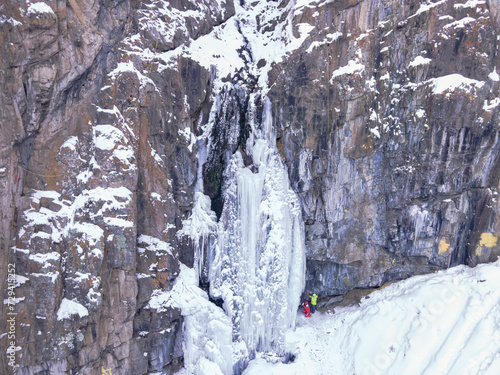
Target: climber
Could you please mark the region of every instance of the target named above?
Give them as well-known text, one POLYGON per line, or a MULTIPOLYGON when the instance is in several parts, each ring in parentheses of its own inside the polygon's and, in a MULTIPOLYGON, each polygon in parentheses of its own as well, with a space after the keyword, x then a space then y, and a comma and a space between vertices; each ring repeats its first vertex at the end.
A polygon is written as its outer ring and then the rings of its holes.
POLYGON ((317 301, 318 296, 314 292, 314 294, 309 296, 311 300, 311 313, 315 313, 317 301))
POLYGON ((305 315, 305 317, 310 317, 311 315, 310 308, 307 300, 304 304, 302 304, 300 305, 304 308, 303 312, 305 315))

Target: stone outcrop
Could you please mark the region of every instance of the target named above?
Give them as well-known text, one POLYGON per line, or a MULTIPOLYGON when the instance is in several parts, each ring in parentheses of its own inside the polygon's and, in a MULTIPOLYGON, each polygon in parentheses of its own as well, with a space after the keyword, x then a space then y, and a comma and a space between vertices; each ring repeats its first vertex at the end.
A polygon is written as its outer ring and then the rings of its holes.
MULTIPOLYGON (((158 312, 147 304, 154 290, 170 290, 182 263, 193 266, 193 245, 177 234, 191 210, 198 177, 217 217, 222 213, 225 169, 231 154, 239 150, 247 167, 254 162, 244 151, 252 126, 262 118, 264 96, 270 98, 277 146, 287 167, 293 190, 299 195, 304 223, 307 262, 306 291, 329 296, 455 265, 494 261, 500 253, 499 186, 500 172, 498 35, 500 28, 498 3, 491 1, 438 1, 434 2, 378 0, 235 2, 231 0, 124 1, 52 0, 43 2, 17 0, 1 2, 0 26, 3 49, 0 64, 0 279, 7 290, 8 263, 16 265, 16 361, 18 374, 99 374, 106 368, 117 374, 173 373, 183 366, 183 318, 179 309, 158 312), (279 37, 289 47, 265 60, 252 35, 279 37), (234 47, 234 57, 219 51, 205 52, 196 42, 208 35, 234 47), (245 17, 260 6, 264 10, 255 21, 245 17)), ((8 303, 1 306, 1 332, 7 332, 8 303)), ((0 373, 13 373, 5 357, 1 356, 0 373)), ((4 334, 0 346, 4 354, 10 344, 4 334)))

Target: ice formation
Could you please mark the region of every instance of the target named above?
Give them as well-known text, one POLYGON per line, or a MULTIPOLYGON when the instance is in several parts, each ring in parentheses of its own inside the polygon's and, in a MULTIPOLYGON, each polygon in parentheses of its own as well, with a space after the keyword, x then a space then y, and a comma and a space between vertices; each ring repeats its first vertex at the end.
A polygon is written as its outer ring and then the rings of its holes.
POLYGON ((198 287, 196 270, 191 269, 181 264, 180 273, 170 291, 155 290, 147 308, 153 308, 160 312, 166 311, 170 308, 176 308, 180 309, 184 318, 184 334, 183 347, 185 368, 177 375, 190 374, 231 375, 232 371, 231 329, 228 317, 224 314, 222 310, 210 302, 205 292, 198 287))
POLYGON ((210 295, 215 299, 222 299, 224 309, 231 322, 232 330, 234 371, 238 373, 259 352, 280 356, 284 355, 284 340, 286 331, 294 327, 299 298, 304 286, 305 254, 303 226, 298 198, 291 189, 286 169, 282 162, 275 144, 275 136, 272 125, 271 102, 266 98, 261 126, 252 126, 252 133, 247 142, 246 151, 253 161, 252 165, 246 167, 240 150, 234 153, 225 172, 224 206, 219 223, 214 223, 215 215, 210 212, 208 197, 197 191, 193 214, 184 223, 182 234, 190 237, 194 241, 198 273, 206 267, 210 286, 210 295))
POLYGON ((240 354, 245 357, 253 357, 256 351, 283 354, 283 343, 285 331, 294 325, 297 308, 304 283, 304 250, 301 217, 298 199, 291 189, 286 171, 278 153, 272 128, 271 103, 266 100, 262 128, 254 132, 247 145, 247 151, 253 158, 254 170, 244 166, 242 155, 239 151, 235 153, 226 171, 227 187, 225 193, 225 204, 219 226, 218 242, 209 258, 211 265, 209 275, 212 296, 223 298, 225 311, 231 318, 233 326, 233 341, 245 342, 246 348, 240 354))
MULTIPOLYGON (((269 89, 268 72, 274 62, 282 61, 283 56, 300 46, 313 28, 310 24, 300 24, 298 33, 292 29, 293 17, 301 13, 310 1, 302 0, 288 4, 285 11, 273 2, 256 2, 252 4, 235 4, 236 16, 209 34, 192 41, 189 47, 179 47, 160 56, 166 67, 180 54, 187 54, 211 72, 216 65, 213 84, 214 100, 213 112, 217 112, 224 104, 223 96, 225 84, 220 78, 247 67, 247 73, 255 77, 259 88, 254 94, 250 94, 248 124, 252 130, 245 146, 228 157, 223 188, 224 205, 219 221, 211 209, 211 199, 203 193, 202 167, 206 162, 210 147, 209 137, 213 121, 201 127, 204 134, 198 138, 198 180, 196 184, 193 211, 177 235, 191 239, 194 249, 194 266, 202 283, 208 283, 210 296, 214 299, 221 301, 232 331, 233 355, 226 360, 233 366, 233 373, 239 373, 258 352, 279 356, 283 356, 285 331, 294 327, 299 299, 304 287, 305 263, 305 248, 300 206, 297 196, 291 189, 286 168, 282 162, 276 144, 276 135, 273 130, 272 104, 265 96, 269 89), (261 24, 271 24, 285 12, 287 16, 284 28, 261 27, 254 21, 259 14, 261 24), (254 103, 262 99, 264 110, 261 123, 256 123, 257 113, 254 103), (259 68, 257 62, 266 59, 267 64, 259 68), (252 56, 241 56, 241 49, 252 56)), ((227 132, 240 131, 236 125, 227 132)))

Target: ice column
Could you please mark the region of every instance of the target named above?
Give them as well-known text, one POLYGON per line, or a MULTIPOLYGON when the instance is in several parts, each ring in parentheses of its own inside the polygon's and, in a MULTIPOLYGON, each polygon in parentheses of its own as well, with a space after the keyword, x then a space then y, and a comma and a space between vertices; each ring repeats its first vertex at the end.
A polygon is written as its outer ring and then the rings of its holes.
MULTIPOLYGON (((178 233, 178 237, 186 237, 192 240, 194 248, 194 271, 181 264, 181 271, 171 292, 165 292, 157 296, 161 303, 162 298, 167 301, 167 305, 180 308, 183 317, 184 366, 188 374, 211 375, 232 375, 233 358, 231 349, 232 339, 232 325, 230 320, 219 307, 209 301, 207 293, 198 288, 200 279, 210 265, 205 256, 206 249, 214 245, 218 231, 218 226, 215 213, 211 209, 211 201, 209 197, 203 194, 202 166, 206 159, 206 151, 203 138, 198 143, 198 158, 199 162, 198 179, 195 189, 194 203, 190 218, 183 221, 183 227, 178 233)), ((182 370, 179 374, 186 374, 182 370)))
POLYGON ((232 322, 236 357, 253 359, 256 351, 284 355, 284 337, 286 330, 294 326, 299 299, 304 286, 305 257, 302 220, 298 198, 291 189, 285 166, 282 162, 275 144, 275 136, 272 125, 271 102, 266 98, 262 124, 259 129, 254 129, 247 143, 247 153, 253 158, 253 166, 245 167, 240 151, 234 154, 225 173, 225 203, 218 229, 217 245, 210 249, 209 259, 211 263, 209 274, 211 296, 224 299, 224 307, 232 322))
POLYGON ((178 237, 187 237, 193 242, 194 250, 194 267, 196 268, 198 278, 206 276, 204 274, 209 266, 206 261, 206 256, 205 252, 208 247, 212 246, 216 236, 218 227, 216 215, 211 209, 211 201, 209 197, 203 193, 202 167, 206 160, 207 156, 207 152, 204 138, 198 141, 198 165, 197 180, 195 188, 193 207, 190 217, 183 221, 183 227, 178 233, 178 237))

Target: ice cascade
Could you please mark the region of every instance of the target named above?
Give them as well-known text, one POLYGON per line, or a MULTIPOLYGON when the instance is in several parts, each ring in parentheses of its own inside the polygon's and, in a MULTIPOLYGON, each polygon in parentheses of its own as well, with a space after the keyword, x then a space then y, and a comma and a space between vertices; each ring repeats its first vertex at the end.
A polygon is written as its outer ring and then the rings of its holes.
MULTIPOLYGON (((224 173, 224 205, 219 222, 210 208, 210 198, 202 193, 202 182, 197 183, 194 206, 190 218, 185 220, 179 235, 188 237, 192 240, 195 252, 195 267, 198 277, 203 283, 208 282, 210 286, 210 297, 223 301, 223 307, 228 319, 228 328, 232 330, 233 354, 224 360, 233 366, 233 373, 241 373, 247 363, 259 353, 276 358, 284 355, 284 342, 286 330, 294 328, 297 311, 305 281, 305 252, 303 226, 298 196, 291 190, 287 172, 276 145, 276 137, 272 124, 272 104, 266 97, 260 127, 250 121, 251 132, 245 147, 245 164, 242 151, 238 150, 231 157, 224 173)), ((206 149, 199 153, 200 166, 206 161, 206 149)), ((226 343, 223 339, 220 343, 214 342, 215 347, 223 348, 226 343)))
POLYGON ((245 166, 242 153, 238 151, 233 155, 225 172, 224 206, 218 228, 217 243, 208 252, 210 293, 213 298, 223 298, 224 308, 232 323, 235 366, 242 366, 258 352, 279 355, 284 355, 284 336, 287 329, 294 327, 299 299, 304 287, 305 259, 303 226, 298 196, 291 190, 287 172, 277 149, 272 121, 271 102, 265 99, 262 123, 259 129, 252 126, 252 132, 247 142, 246 152, 253 160, 252 166, 245 166))

